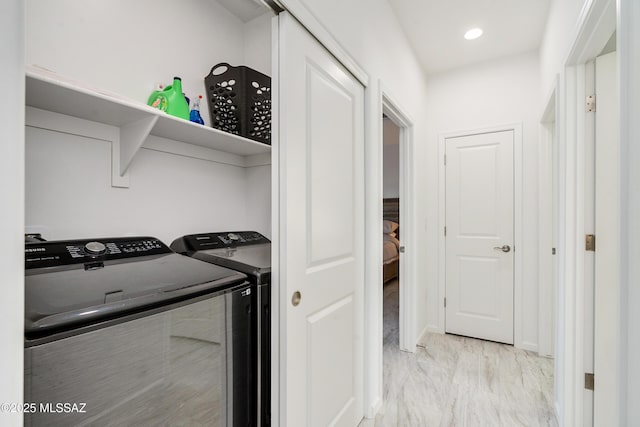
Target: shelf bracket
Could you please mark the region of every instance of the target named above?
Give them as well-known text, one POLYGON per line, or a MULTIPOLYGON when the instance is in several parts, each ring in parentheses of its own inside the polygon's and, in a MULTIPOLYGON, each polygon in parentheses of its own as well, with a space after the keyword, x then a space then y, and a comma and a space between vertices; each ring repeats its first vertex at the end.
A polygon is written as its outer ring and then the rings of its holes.
POLYGON ((120 172, 120 154, 121 146, 119 137, 118 133, 111 142, 111 186, 119 188, 129 188, 129 173, 127 172, 121 175, 120 172))
POLYGON ((133 158, 145 141, 158 120, 159 115, 151 115, 130 123, 120 127, 119 162, 119 174, 122 178, 127 171, 131 163, 133 158))

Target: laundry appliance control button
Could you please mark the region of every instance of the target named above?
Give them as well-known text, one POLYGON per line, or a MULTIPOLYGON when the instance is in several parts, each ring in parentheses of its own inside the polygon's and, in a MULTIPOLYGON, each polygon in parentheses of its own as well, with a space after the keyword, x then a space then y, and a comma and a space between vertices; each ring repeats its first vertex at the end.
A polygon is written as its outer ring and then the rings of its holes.
POLYGON ((106 247, 103 243, 99 242, 89 242, 84 246, 84 250, 87 254, 92 255, 100 255, 105 253, 106 251, 106 247))

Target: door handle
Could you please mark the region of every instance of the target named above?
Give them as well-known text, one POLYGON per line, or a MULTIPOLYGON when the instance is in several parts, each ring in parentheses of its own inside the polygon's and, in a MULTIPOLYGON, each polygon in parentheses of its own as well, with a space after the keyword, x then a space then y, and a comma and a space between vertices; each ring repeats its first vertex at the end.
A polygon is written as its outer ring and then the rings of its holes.
POLYGON ((294 307, 298 306, 301 300, 301 294, 299 291, 295 291, 293 294, 292 299, 292 304, 294 307))
POLYGON ((504 245, 500 247, 495 247, 492 249, 497 250, 501 250, 503 252, 507 253, 511 251, 511 247, 508 245, 504 245))

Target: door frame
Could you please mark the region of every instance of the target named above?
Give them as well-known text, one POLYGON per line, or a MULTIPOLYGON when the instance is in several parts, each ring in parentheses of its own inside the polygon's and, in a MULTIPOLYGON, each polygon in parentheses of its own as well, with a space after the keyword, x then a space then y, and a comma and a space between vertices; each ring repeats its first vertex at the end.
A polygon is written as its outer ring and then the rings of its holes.
POLYGON ((446 150, 445 143, 448 138, 467 136, 504 131, 514 131, 514 240, 513 244, 514 252, 514 347, 535 351, 539 350, 537 343, 523 341, 522 327, 523 323, 522 315, 523 311, 522 290, 523 279, 522 275, 523 209, 522 185, 523 181, 523 164, 522 157, 523 149, 522 122, 465 130, 444 132, 438 133, 439 165, 439 184, 438 199, 439 207, 438 224, 439 228, 438 251, 438 274, 439 328, 438 333, 446 333, 444 300, 446 293, 446 241, 444 231, 446 224, 446 179, 445 156, 446 150))
POLYGON ((539 288, 538 351, 539 355, 553 357, 555 353, 556 339, 558 288, 558 282, 557 271, 554 267, 559 259, 558 246, 558 235, 559 215, 558 211, 559 201, 557 169, 559 129, 559 77, 556 76, 540 120, 540 140, 538 146, 538 174, 539 236, 538 240, 539 250, 539 288), (555 248, 556 254, 552 254, 551 248, 555 248), (556 228, 554 237, 554 225, 556 228))
MULTIPOLYGON (((589 395, 584 392, 584 359, 578 356, 583 353, 586 338, 584 300, 585 269, 589 261, 585 249, 585 235, 588 231, 585 222, 585 203, 591 198, 587 194, 586 171, 588 154, 584 142, 585 138, 593 138, 594 127, 585 110, 586 84, 590 71, 589 62, 594 61, 616 29, 618 17, 615 0, 593 0, 586 3, 579 18, 574 41, 564 63, 564 69, 560 77, 560 96, 559 153, 561 194, 560 198, 561 224, 559 237, 561 254, 560 295, 557 329, 560 336, 556 363, 559 370, 556 404, 557 417, 560 425, 584 425, 585 397, 589 395)), ((596 339, 594 347, 599 346, 596 339)))
MULTIPOLYGON (((25 170, 25 76, 24 68, 25 22, 24 2, 17 0, 10 0, 2 5, 0 34, 9 42, 0 44, 0 53, 5 61, 0 73, 2 80, 8 82, 1 121, 2 127, 1 134, 5 140, 0 158, 0 178, 2 182, 0 196, 5 206, 12 208, 3 210, 1 215, 0 230, 3 240, 0 256, 0 265, 6 290, 0 303, 0 339, 2 346, 0 353, 0 376, 3 380, 3 384, 0 388, 0 402, 14 402, 21 406, 24 398, 23 388, 24 384, 24 243, 25 210, 24 206, 25 170)), ((23 414, 18 411, 12 413, 2 412, 3 424, 14 425, 23 425, 23 414)))
POLYGON ((373 419, 383 402, 383 307, 382 242, 381 233, 383 221, 383 139, 382 116, 385 112, 400 128, 400 219, 403 236, 403 245, 407 249, 400 264, 403 290, 400 296, 400 350, 415 352, 417 340, 416 330, 416 317, 415 254, 416 248, 413 238, 415 234, 415 165, 414 121, 379 78, 365 90, 367 109, 365 120, 367 127, 365 150, 365 209, 366 213, 365 236, 366 257, 365 266, 365 326, 364 363, 365 369, 364 400, 365 416, 373 419))
MULTIPOLYGON (((413 123, 386 89, 381 85, 381 95, 382 113, 387 115, 400 130, 399 141, 399 204, 401 231, 401 246, 405 247, 405 253, 400 255, 399 270, 399 346, 400 350, 412 353, 416 351, 416 303, 415 262, 415 253, 417 249, 414 240, 415 232, 414 213, 414 173, 412 159, 414 158, 413 123)), ((382 115, 380 115, 380 125, 382 131, 382 115)), ((382 330, 379 337, 382 337, 382 330)), ((382 296, 382 286, 380 290, 382 296)))
POLYGON ((608 105, 612 110, 607 115, 602 108, 601 114, 596 110, 593 143, 588 147, 587 160, 591 154, 591 182, 586 182, 585 197, 586 211, 591 201, 593 213, 591 233, 596 235, 596 252, 590 253, 592 277, 585 277, 585 289, 589 289, 589 280, 593 286, 593 293, 599 292, 598 299, 589 301, 594 314, 589 318, 589 312, 585 309, 585 323, 592 321, 592 330, 585 328, 585 343, 592 349, 590 366, 585 366, 585 372, 593 372, 598 378, 597 387, 593 392, 593 407, 588 406, 590 402, 585 399, 585 418, 591 410, 592 422, 584 425, 603 425, 617 420, 613 417, 618 416, 619 392, 616 385, 620 383, 619 356, 616 352, 611 352, 610 347, 619 348, 621 339, 618 315, 620 311, 620 302, 619 298, 620 268, 618 261, 620 257, 620 175, 619 136, 613 140, 610 130, 619 131, 619 110, 617 115, 613 114, 619 105, 617 99, 610 99, 607 103, 607 97, 618 98, 617 87, 617 51, 596 57, 595 72, 591 79, 601 106, 608 105), (610 92, 606 93, 607 85, 610 92))
POLYGON ((343 47, 337 39, 315 15, 305 3, 305 0, 259 0, 263 3, 267 5, 277 14, 285 10, 298 20, 307 31, 315 37, 324 48, 328 50, 366 89, 370 83, 369 75, 347 51, 343 47))
POLYGON ((640 82, 637 77, 640 66, 640 25, 640 4, 635 0, 618 0, 617 25, 618 74, 620 93, 620 141, 621 173, 621 269, 620 291, 621 311, 620 321, 621 333, 620 364, 621 372, 625 372, 620 382, 620 417, 631 423, 638 423, 640 419, 640 407, 637 403, 640 396, 640 390, 635 379, 640 378, 640 364, 634 363, 640 354, 640 311, 636 309, 640 304, 640 294, 637 289, 637 285, 640 281, 640 265, 636 262, 640 257, 640 230, 637 219, 640 215, 640 196, 637 190, 637 184, 640 180, 640 172, 637 166, 640 162, 640 150, 637 143, 640 138, 640 102, 640 82))

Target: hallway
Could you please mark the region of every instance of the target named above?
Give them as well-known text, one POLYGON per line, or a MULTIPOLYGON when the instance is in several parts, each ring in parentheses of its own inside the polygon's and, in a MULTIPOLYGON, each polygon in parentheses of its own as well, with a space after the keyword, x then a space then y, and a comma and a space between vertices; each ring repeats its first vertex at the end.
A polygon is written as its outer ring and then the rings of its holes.
POLYGON ((384 402, 375 420, 363 420, 360 427, 401 426, 557 426, 553 413, 553 360, 539 357, 533 353, 506 345, 453 335, 429 334, 421 342, 415 354, 398 351, 398 280, 384 285, 384 402))

